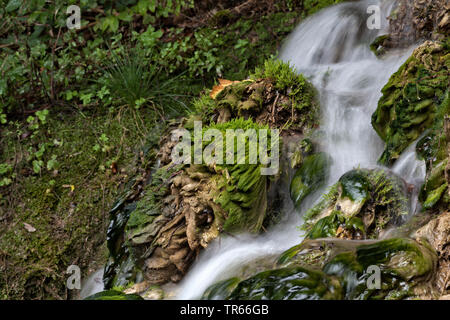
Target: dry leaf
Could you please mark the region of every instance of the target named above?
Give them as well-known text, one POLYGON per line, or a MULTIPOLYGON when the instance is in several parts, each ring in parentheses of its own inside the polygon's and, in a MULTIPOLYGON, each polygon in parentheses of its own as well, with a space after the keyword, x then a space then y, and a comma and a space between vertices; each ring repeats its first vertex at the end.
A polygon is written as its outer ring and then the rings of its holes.
POLYGON ((24 223, 24 226, 27 231, 31 233, 36 231, 36 229, 34 227, 27 223, 24 223))
POLYGON ((213 86, 213 87, 210 93, 210 97, 213 99, 215 99, 218 94, 226 87, 233 84, 241 82, 242 81, 232 81, 224 79, 218 79, 219 81, 219 85, 213 86))

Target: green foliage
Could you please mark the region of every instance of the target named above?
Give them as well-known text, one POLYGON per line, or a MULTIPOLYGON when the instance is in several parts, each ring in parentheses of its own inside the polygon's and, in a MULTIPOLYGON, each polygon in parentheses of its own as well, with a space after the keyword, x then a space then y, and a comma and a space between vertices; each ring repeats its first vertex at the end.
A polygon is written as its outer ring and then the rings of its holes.
POLYGON ((162 79, 160 76, 160 68, 150 60, 144 57, 139 48, 135 48, 133 51, 126 53, 122 56, 114 56, 113 61, 107 68, 107 72, 106 85, 113 98, 117 101, 122 101, 132 108, 139 108, 145 104, 150 104, 154 110, 164 108, 162 111, 178 114, 182 113, 186 110, 186 105, 174 91, 176 90, 176 78, 168 79, 162 79))

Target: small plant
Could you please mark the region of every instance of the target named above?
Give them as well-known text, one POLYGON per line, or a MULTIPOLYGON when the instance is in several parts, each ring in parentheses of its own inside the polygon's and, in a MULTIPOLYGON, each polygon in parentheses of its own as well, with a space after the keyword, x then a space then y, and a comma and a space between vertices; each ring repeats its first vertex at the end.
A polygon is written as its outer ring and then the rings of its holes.
POLYGON ((160 67, 149 59, 143 56, 140 50, 136 48, 133 51, 126 53, 122 56, 113 55, 113 63, 107 67, 107 87, 113 98, 124 103, 131 108, 140 108, 146 104, 152 106, 153 110, 159 113, 166 113, 166 112, 179 114, 185 112, 187 107, 181 99, 183 95, 175 93, 177 85, 176 82, 177 78, 167 79, 163 78, 160 72, 160 67))

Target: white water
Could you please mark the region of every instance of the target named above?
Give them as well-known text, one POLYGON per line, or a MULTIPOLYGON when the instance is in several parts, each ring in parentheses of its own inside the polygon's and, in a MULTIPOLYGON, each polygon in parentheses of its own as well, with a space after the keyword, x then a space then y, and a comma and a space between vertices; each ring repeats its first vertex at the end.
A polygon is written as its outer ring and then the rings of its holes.
POLYGON ((104 268, 101 268, 90 275, 82 284, 79 299, 85 299, 85 298, 102 291, 104 290, 104 286, 103 279, 104 268))
MULTIPOLYGON (((369 45, 377 36, 383 34, 387 24, 386 17, 392 8, 393 0, 367 0, 338 5, 322 11, 300 24, 293 32, 280 54, 281 59, 292 63, 298 71, 306 75, 319 91, 322 113, 322 123, 323 137, 321 141, 322 148, 332 156, 331 174, 327 186, 335 183, 342 174, 356 167, 375 167, 384 145, 371 126, 371 116, 375 110, 381 95, 380 91, 389 78, 411 54, 412 49, 393 53, 378 60, 370 50, 369 45), (366 21, 369 16, 366 12, 368 5, 380 5, 383 17, 381 30, 369 30, 366 25, 366 21)), ((286 221, 264 235, 257 237, 242 235, 237 238, 228 237, 218 240, 202 253, 181 284, 177 295, 177 299, 198 299, 209 286, 216 282, 239 274, 243 266, 262 257, 278 254, 292 246, 301 242, 301 234, 297 228, 301 223, 301 212, 286 212, 286 221)), ((410 183, 421 183, 425 177, 424 164, 415 157, 414 146, 406 150, 392 170, 410 183)), ((319 199, 325 188, 306 199, 310 205, 319 199)))

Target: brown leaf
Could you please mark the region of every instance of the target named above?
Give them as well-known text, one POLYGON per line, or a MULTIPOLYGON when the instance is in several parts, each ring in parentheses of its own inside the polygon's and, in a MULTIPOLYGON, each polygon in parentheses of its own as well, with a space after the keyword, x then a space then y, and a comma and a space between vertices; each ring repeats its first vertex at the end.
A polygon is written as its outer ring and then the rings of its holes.
POLYGON ((210 93, 210 97, 213 99, 215 99, 218 94, 226 87, 236 83, 238 83, 241 81, 232 81, 224 79, 218 79, 219 81, 219 85, 213 86, 213 87, 210 93))

